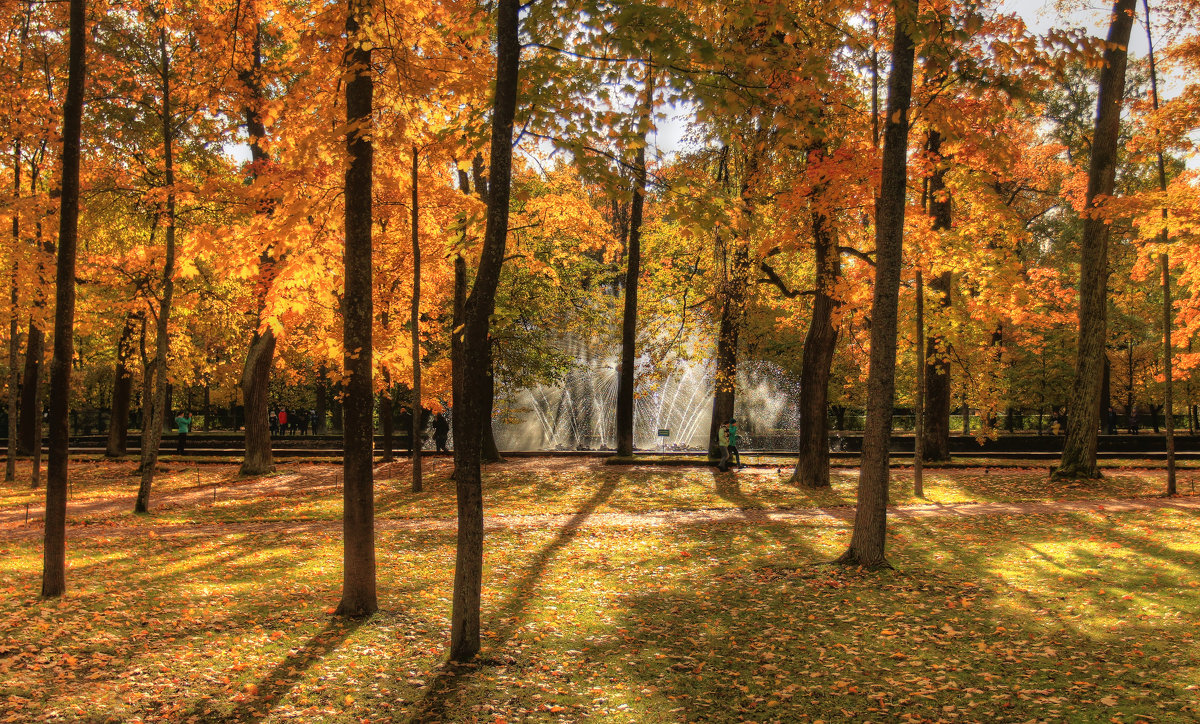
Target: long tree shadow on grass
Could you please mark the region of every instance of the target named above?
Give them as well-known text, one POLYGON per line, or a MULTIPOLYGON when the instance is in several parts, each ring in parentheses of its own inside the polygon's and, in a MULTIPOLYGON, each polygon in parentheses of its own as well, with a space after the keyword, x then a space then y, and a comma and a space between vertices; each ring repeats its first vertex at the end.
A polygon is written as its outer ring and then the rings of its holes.
MULTIPOLYGON (((511 588, 512 594, 503 606, 495 612, 499 627, 496 636, 488 643, 493 657, 512 638, 520 626, 519 621, 535 597, 535 588, 555 556, 574 539, 586 520, 610 497, 619 485, 618 478, 608 478, 556 533, 555 537, 533 556, 520 579, 511 588)), ((418 702, 415 713, 409 718, 410 722, 434 722, 446 720, 449 707, 468 677, 482 665, 501 663, 494 658, 489 658, 485 649, 480 660, 467 664, 448 662, 441 667, 427 687, 424 697, 418 702)))
MULTIPOLYGON (((329 621, 323 629, 314 635, 302 646, 289 652, 288 656, 263 676, 249 695, 233 710, 220 718, 227 721, 250 722, 261 721, 269 715, 272 706, 298 682, 310 668, 322 660, 343 644, 367 619, 335 619, 329 621)), ((202 713, 194 711, 190 715, 210 716, 214 713, 210 711, 202 713)))

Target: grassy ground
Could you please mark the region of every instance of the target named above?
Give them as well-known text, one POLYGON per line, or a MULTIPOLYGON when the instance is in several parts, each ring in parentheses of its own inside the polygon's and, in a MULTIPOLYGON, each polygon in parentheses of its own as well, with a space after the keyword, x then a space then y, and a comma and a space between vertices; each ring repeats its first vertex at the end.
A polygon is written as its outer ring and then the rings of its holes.
MULTIPOLYGON (((1200 681, 1200 620, 1195 617, 1200 550, 1200 519, 1194 514, 1162 509, 1151 513, 939 519, 894 524, 890 555, 899 570, 872 574, 815 564, 840 552, 848 533, 840 524, 692 526, 652 530, 556 529, 494 534, 487 539, 483 664, 458 669, 445 667, 454 535, 430 532, 381 534, 378 545, 382 612, 360 625, 331 619, 340 584, 340 544, 336 536, 237 535, 164 540, 122 532, 71 543, 68 596, 48 603, 36 599, 41 554, 36 544, 0 543, 0 720, 143 721, 381 721, 882 721, 1194 721, 1200 681)), ((617 490, 611 485, 594 489, 583 510, 598 510, 617 490)))
MULTIPOLYGON (((831 490, 809 490, 788 483, 789 468, 757 468, 722 474, 710 468, 604 465, 602 460, 582 458, 526 458, 484 468, 485 510, 490 515, 576 512, 585 509, 595 491, 605 487, 609 493, 595 505, 595 512, 638 512, 685 509, 779 509, 854 505, 858 470, 834 469, 831 490)), ((262 520, 337 519, 341 516, 340 465, 283 464, 277 474, 255 478, 238 478, 237 467, 170 463, 156 479, 150 520, 130 515, 137 482, 133 463, 95 463, 76 466, 72 472, 72 500, 95 505, 71 512, 71 522, 99 521, 135 524, 230 522, 262 520), (126 505, 100 505, 104 500, 125 500, 126 505)), ((1071 485, 1049 482, 1044 468, 937 469, 926 471, 926 498, 913 496, 911 470, 893 470, 892 504, 1035 501, 1160 495, 1165 488, 1165 474, 1154 470, 1114 470, 1098 481, 1071 485)), ((409 493, 411 469, 406 461, 381 467, 377 471, 377 514, 384 518, 453 518, 457 510, 449 460, 428 461, 424 493, 409 493)), ((29 490, 27 484, 0 484, 0 512, 21 512, 25 503, 40 507, 45 493, 29 490)), ((1187 492, 1200 472, 1183 470, 1178 478, 1181 491, 1187 492)))

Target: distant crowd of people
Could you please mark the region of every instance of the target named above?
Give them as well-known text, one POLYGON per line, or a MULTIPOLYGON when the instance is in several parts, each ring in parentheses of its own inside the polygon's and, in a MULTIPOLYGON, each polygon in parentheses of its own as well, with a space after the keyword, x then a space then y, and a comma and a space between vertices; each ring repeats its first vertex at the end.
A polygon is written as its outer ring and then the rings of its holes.
MULTIPOLYGON (((1111 404, 1104 413, 1102 423, 1107 435, 1118 435, 1121 416, 1111 404)), ((1051 414, 1051 431, 1053 435, 1065 434, 1068 420, 1066 408, 1060 407, 1051 414)), ((1136 435, 1140 433, 1140 420, 1137 408, 1133 406, 1125 416, 1125 428, 1129 434, 1136 435)), ((1155 432, 1158 432, 1157 420, 1154 420, 1155 432)))
POLYGON ((271 409, 269 416, 269 427, 272 435, 308 435, 310 430, 315 434, 318 426, 318 417, 315 410, 291 409, 286 408, 271 409))

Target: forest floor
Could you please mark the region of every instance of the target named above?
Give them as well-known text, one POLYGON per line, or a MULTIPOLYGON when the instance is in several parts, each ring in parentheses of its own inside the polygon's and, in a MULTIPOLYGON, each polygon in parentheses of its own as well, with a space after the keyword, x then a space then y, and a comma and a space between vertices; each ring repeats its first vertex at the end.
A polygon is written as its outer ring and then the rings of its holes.
MULTIPOLYGON (((284 465, 277 474, 242 479, 233 467, 171 465, 158 479, 151 517, 130 514, 136 483, 131 463, 95 463, 73 467, 67 596, 50 602, 37 599, 41 562, 38 497, 19 484, 0 488, 0 721, 730 721, 1200 721, 1200 497, 1160 498, 1164 475, 1156 470, 1111 470, 1102 481, 1070 487, 1048 481, 1044 469, 928 471, 925 501, 912 497, 910 472, 894 471, 889 557, 896 570, 874 573, 823 565, 846 547, 856 471, 835 470, 832 491, 807 491, 788 485, 785 470, 716 471, 606 466, 594 459, 531 459, 487 467, 484 484, 489 526, 486 545, 482 658, 470 667, 445 665, 455 539, 453 487, 444 461, 430 464, 423 494, 408 493, 410 469, 406 461, 377 468, 379 613, 362 623, 332 618, 341 583, 340 466, 284 465)), ((1189 491, 1195 470, 1181 473, 1180 490, 1189 491)))

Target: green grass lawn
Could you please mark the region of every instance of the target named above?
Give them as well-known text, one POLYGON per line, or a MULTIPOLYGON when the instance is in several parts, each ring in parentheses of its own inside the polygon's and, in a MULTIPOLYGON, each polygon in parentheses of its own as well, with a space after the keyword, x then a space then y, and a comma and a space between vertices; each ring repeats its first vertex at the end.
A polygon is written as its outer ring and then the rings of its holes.
MULTIPOLYGON (((40 549, 33 543, 0 543, 0 721, 215 721, 219 720, 316 721, 816 721, 1186 721, 1200 717, 1200 619, 1196 615, 1200 561, 1200 516, 1168 509, 1146 513, 927 519, 894 524, 889 553, 898 570, 872 574, 817 564, 839 553, 849 533, 841 524, 685 526, 639 530, 561 528, 491 534, 487 539, 482 664, 445 668, 454 535, 434 532, 386 532, 378 538, 381 613, 360 624, 331 618, 340 590, 340 543, 337 536, 232 535, 161 539, 123 529, 69 543, 69 593, 59 601, 38 601, 40 549)), ((594 494, 587 508, 599 509, 610 489, 594 494)))

